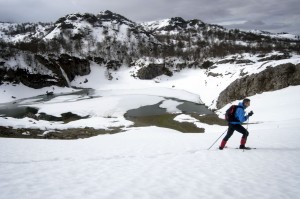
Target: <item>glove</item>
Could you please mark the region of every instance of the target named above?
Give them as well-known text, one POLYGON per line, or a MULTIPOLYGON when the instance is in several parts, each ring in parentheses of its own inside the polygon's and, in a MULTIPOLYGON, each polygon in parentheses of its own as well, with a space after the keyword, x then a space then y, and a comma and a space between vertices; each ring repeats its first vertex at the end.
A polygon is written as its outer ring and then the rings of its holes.
POLYGON ((253 111, 250 111, 248 114, 249 117, 253 115, 254 114, 253 111))

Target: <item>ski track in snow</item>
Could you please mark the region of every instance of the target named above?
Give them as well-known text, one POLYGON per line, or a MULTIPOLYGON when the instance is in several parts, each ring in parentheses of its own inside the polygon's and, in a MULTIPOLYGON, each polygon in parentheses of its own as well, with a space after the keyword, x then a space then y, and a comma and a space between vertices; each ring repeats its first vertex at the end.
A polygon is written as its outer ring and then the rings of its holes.
POLYGON ((7 198, 134 198, 255 198, 296 198, 300 193, 299 189, 300 183, 299 159, 300 149, 297 143, 300 138, 297 125, 293 122, 284 122, 283 126, 274 132, 273 125, 257 124, 250 127, 249 145, 257 148, 256 150, 244 151, 230 148, 238 146, 241 134, 235 133, 228 143, 229 148, 222 151, 217 149, 218 143, 210 150, 206 150, 220 134, 220 129, 211 127, 208 133, 200 134, 182 134, 173 130, 154 127, 133 128, 124 133, 99 136, 91 138, 71 141, 56 140, 0 139, 0 163, 1 167, 0 174, 1 178, 0 185, 1 195, 7 198), (262 126, 266 128, 262 131, 260 130, 262 126))

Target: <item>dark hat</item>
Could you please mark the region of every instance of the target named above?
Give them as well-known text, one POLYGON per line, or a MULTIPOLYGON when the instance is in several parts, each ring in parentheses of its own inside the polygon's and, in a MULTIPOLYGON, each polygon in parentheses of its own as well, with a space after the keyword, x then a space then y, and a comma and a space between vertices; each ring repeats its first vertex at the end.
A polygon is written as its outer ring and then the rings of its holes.
POLYGON ((243 100, 243 103, 250 102, 250 99, 246 98, 243 100))

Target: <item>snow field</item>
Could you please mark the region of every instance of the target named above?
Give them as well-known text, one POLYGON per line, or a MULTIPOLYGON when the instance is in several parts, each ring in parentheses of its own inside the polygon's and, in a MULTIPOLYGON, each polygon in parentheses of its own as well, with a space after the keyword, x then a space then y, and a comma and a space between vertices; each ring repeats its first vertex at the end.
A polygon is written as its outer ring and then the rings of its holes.
MULTIPOLYGON (((300 169, 300 148, 298 142, 300 138, 299 129, 299 114, 292 110, 299 106, 300 85, 273 92, 265 93, 251 97, 251 107, 254 111, 253 121, 259 120, 259 123, 248 125, 250 134, 247 145, 258 148, 250 151, 237 150, 241 135, 236 131, 228 143, 228 147, 222 151, 217 149, 220 139, 211 150, 206 150, 226 129, 226 127, 206 125, 206 132, 202 134, 183 134, 173 130, 155 127, 128 128, 126 132, 112 135, 103 135, 90 138, 68 141, 58 140, 0 139, 0 174, 1 178, 0 185, 1 197, 6 198, 92 198, 173 198, 213 198, 297 198, 300 193, 300 169), (290 114, 287 119, 282 111, 283 110, 290 114)), ((177 119, 188 119, 184 115, 177 119)))

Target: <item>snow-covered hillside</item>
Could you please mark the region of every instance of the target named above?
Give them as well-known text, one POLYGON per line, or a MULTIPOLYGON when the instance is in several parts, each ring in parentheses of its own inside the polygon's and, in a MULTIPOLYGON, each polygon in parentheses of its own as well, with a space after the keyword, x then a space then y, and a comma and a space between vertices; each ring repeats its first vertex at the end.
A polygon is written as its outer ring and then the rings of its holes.
POLYGON ((29 42, 33 39, 31 38, 36 38, 40 39, 47 35, 49 31, 52 27, 53 25, 50 23, 27 23, 23 24, 13 23, 6 23, 0 22, 0 40, 4 41, 5 42, 10 42, 14 43, 19 42, 29 42))
POLYGON ((296 35, 288 33, 282 32, 284 33, 272 33, 264 31, 258 30, 251 30, 253 31, 249 31, 249 32, 260 35, 269 36, 272 38, 288 39, 295 40, 299 40, 300 38, 298 35, 296 35))
MULTIPOLYGON (((259 124, 251 124, 247 127, 250 133, 247 144, 258 149, 244 151, 235 149, 239 144, 241 134, 235 133, 228 143, 228 148, 222 151, 217 149, 218 142, 211 150, 206 150, 226 129, 226 127, 204 125, 208 130, 203 134, 183 134, 173 130, 155 127, 131 128, 127 131, 119 134, 99 136, 87 139, 70 141, 17 139, 0 139, 0 173, 1 179, 0 184, 1 198, 23 198, 27 199, 52 198, 117 198, 169 198, 176 199, 191 198, 256 198, 260 199, 271 198, 297 198, 300 193, 299 189, 300 183, 299 161, 300 150, 298 142, 300 138, 299 129, 299 114, 295 108, 300 106, 300 87, 296 86, 273 92, 265 93, 251 97, 252 102, 250 109, 255 112, 250 122, 259 121, 259 124)), ((182 118, 189 119, 182 114, 182 118)))
MULTIPOLYGON (((260 72, 270 67, 275 67, 281 64, 287 63, 300 64, 300 59, 299 55, 294 55, 290 58, 281 60, 258 61, 259 57, 247 54, 229 56, 220 61, 212 59, 216 64, 212 67, 208 69, 184 69, 177 73, 175 67, 173 77, 163 75, 151 80, 142 80, 134 78, 134 74, 144 65, 147 65, 147 60, 140 59, 142 66, 136 66, 129 68, 126 65, 111 73, 112 79, 106 78, 107 73, 107 69, 95 63, 91 66, 91 74, 84 76, 78 76, 70 83, 72 87, 93 88, 93 93, 77 93, 78 89, 51 87, 40 89, 31 89, 22 85, 15 85, 5 84, 0 87, 0 97, 2 103, 14 101, 21 106, 33 107, 38 109, 37 115, 44 113, 52 116, 59 117, 63 114, 69 112, 87 118, 67 123, 59 121, 51 121, 39 120, 31 118, 18 118, 0 117, 0 125, 5 126, 10 126, 16 128, 37 128, 43 130, 92 127, 98 129, 108 129, 112 127, 128 127, 132 125, 132 122, 125 119, 124 114, 129 110, 138 108, 142 106, 146 106, 173 101, 168 98, 172 98, 198 103, 203 103, 211 109, 216 109, 216 102, 221 92, 235 80, 244 76, 260 72), (43 94, 47 92, 52 92, 59 95, 48 101, 41 101, 41 97, 30 99, 26 98, 43 94), (240 60, 248 60, 252 63, 231 64, 223 61, 234 59, 238 62, 240 60), (60 93, 70 93, 67 95, 59 96, 60 93)), ((177 103, 174 99, 172 104, 164 108, 172 109, 171 113, 179 113, 176 110, 177 103)), ((277 55, 279 53, 273 53, 265 56, 277 55)), ((7 104, 2 104, 2 106, 7 106, 7 104)))

